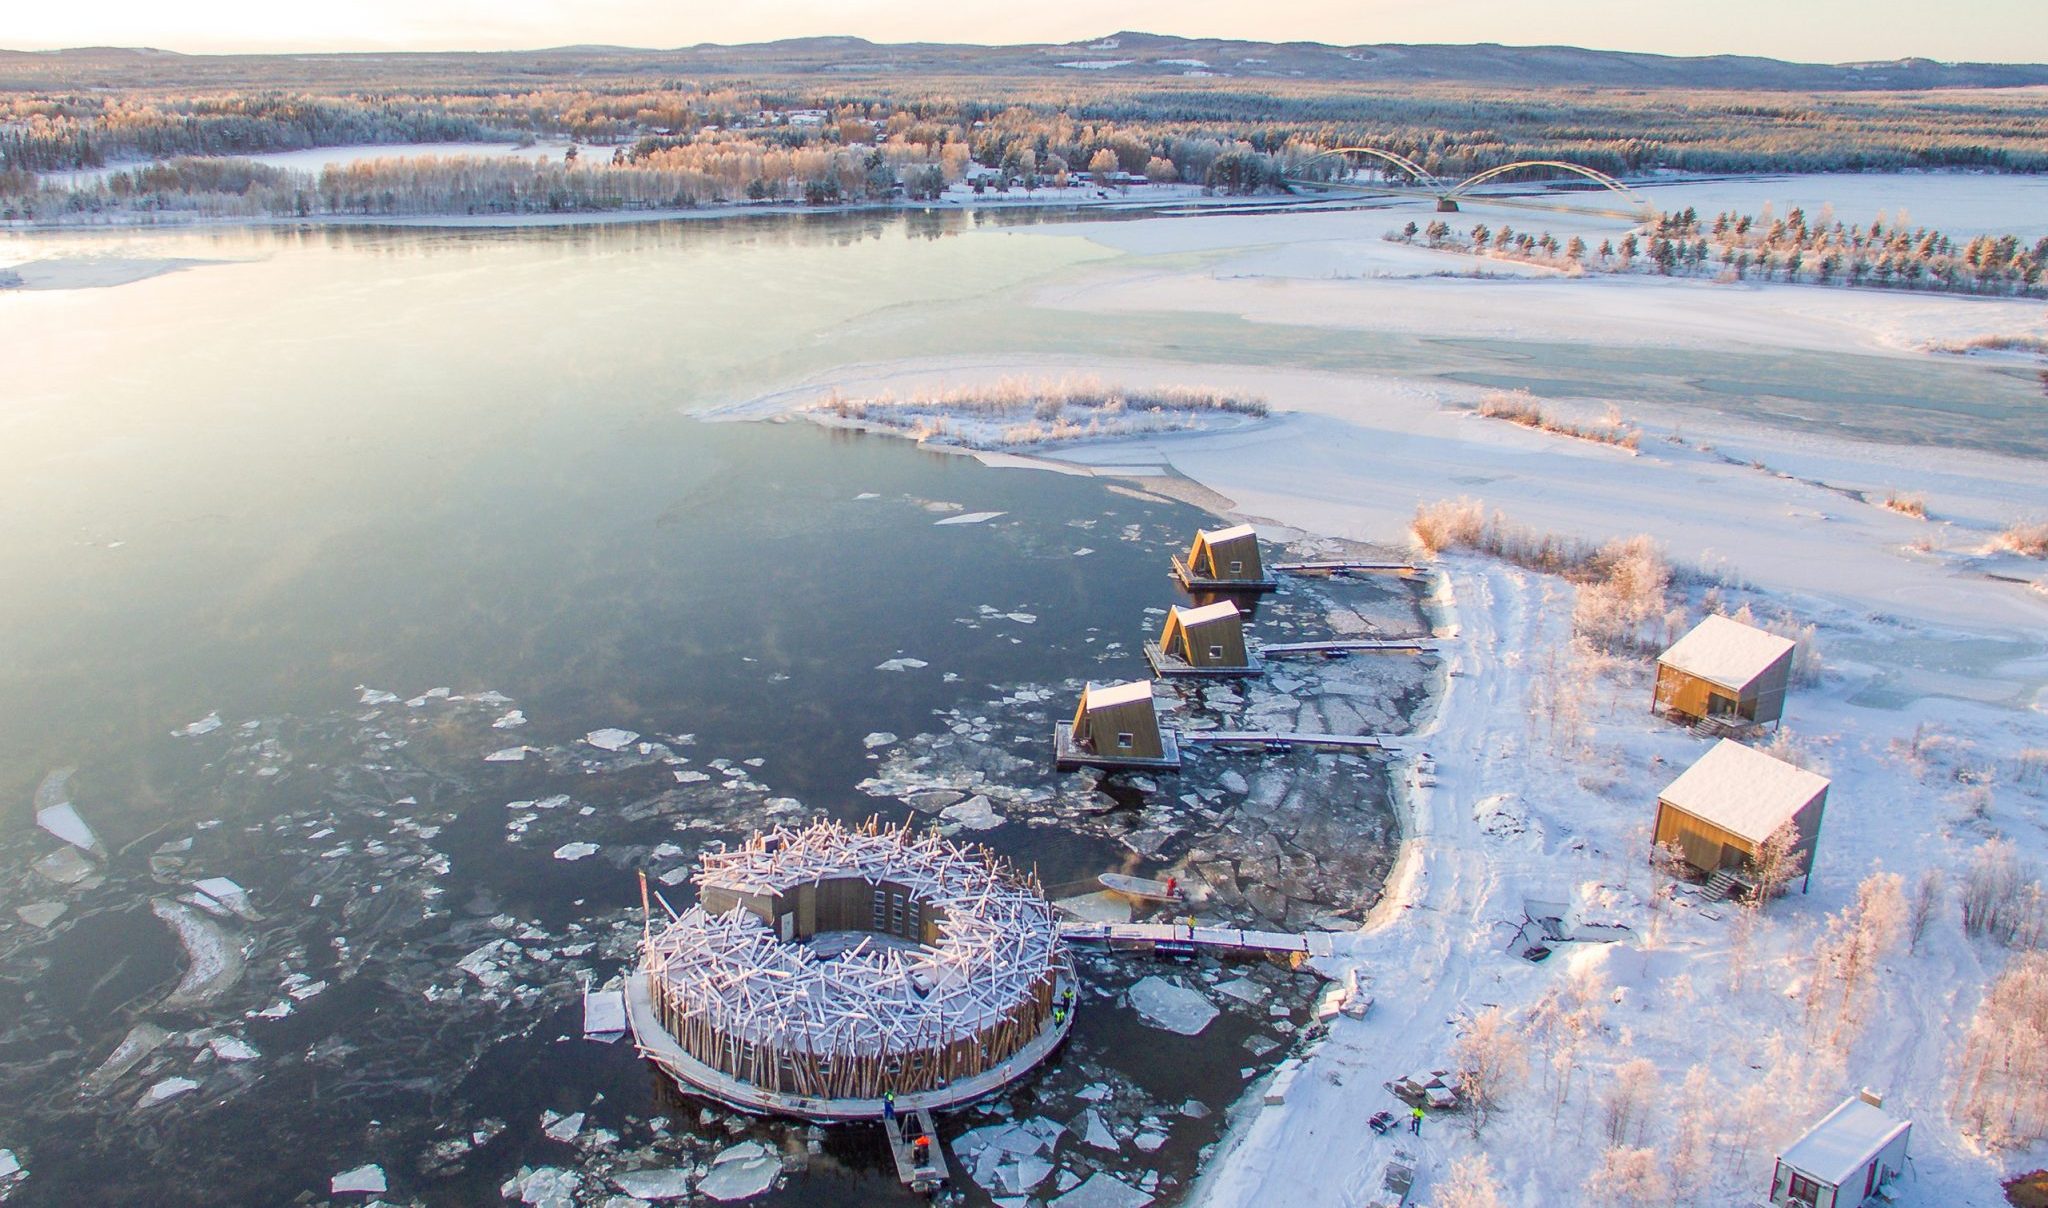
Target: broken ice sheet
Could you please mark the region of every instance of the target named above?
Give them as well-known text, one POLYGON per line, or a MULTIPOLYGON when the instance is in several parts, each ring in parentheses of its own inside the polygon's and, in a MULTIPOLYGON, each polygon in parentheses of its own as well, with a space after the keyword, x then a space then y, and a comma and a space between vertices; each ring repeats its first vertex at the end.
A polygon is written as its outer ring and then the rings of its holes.
POLYGON ((387 1189, 386 1176, 381 1166, 374 1164, 365 1165, 337 1174, 330 1181, 330 1194, 360 1194, 383 1195, 387 1189))
POLYGON ((220 728, 223 723, 217 710, 200 719, 171 732, 173 737, 187 737, 204 735, 220 728))
POLYGON ((1097 1172, 1076 1188, 1050 1201, 1050 1208, 1145 1208, 1153 1202, 1153 1197, 1104 1173, 1097 1172))
POLYGON ((616 1173, 612 1177, 612 1181, 623 1194, 638 1200, 652 1202, 685 1198, 690 1194, 688 1172, 676 1169, 646 1170, 616 1173))
POLYGON ((895 657, 877 665, 875 669, 879 671, 901 671, 925 667, 929 665, 926 661, 907 657, 895 657))
POLYGON ((882 731, 868 733, 863 740, 863 746, 868 750, 898 742, 898 737, 895 733, 882 731))
POLYGON ((612 752, 618 752, 635 742, 640 736, 638 732, 616 728, 604 728, 587 733, 584 740, 589 744, 600 749, 612 752))
POLYGON ((527 719, 521 710, 513 709, 491 723, 493 728, 502 729, 509 729, 527 724, 527 719))
POLYGON ((700 1181, 697 1189, 700 1194, 718 1201, 735 1201, 761 1194, 771 1187, 780 1169, 780 1161, 759 1142, 748 1141, 726 1148, 713 1158, 710 1172, 700 1181))
POLYGON ((556 859, 571 862, 578 861, 596 853, 599 849, 597 844, 581 841, 574 841, 560 846, 552 853, 556 859))
POLYGON ((497 750, 484 756, 485 762, 518 762, 524 760, 529 749, 524 745, 497 750))
POLYGON ((138 1102, 137 1107, 146 1108, 158 1105, 197 1089, 200 1084, 192 1079, 181 1077, 172 1077, 161 1080, 150 1087, 138 1102))
POLYGON ((1130 1003, 1148 1023, 1180 1034, 1194 1036, 1204 1030, 1220 1011, 1201 993, 1172 983, 1156 976, 1147 976, 1131 987, 1128 993, 1130 1003))
POLYGON ((935 526, 969 525, 983 523, 1007 514, 1001 511, 991 511, 989 512, 972 512, 943 518, 934 522, 935 526))

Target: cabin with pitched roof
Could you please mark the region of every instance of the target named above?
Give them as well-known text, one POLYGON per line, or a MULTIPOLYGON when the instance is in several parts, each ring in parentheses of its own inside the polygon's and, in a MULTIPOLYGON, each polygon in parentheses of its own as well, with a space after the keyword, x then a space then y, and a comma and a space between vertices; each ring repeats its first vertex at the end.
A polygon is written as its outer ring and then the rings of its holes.
POLYGON ((1175 556, 1172 564, 1176 578, 1189 590, 1269 591, 1277 587, 1277 581, 1265 569, 1254 527, 1248 523, 1230 527, 1198 531, 1185 559, 1175 556))
POLYGON ((1157 676, 1166 677, 1185 676, 1238 677, 1258 675, 1264 664, 1247 648, 1241 612, 1233 601, 1224 600, 1194 608, 1175 606, 1170 609, 1159 640, 1145 643, 1145 653, 1157 676))
POLYGON ((1652 711, 1689 723, 1710 719, 1761 725, 1781 722, 1795 644, 1791 640, 1722 616, 1709 615, 1659 657, 1652 711))
POLYGON ((1689 865, 1710 877, 1727 870, 1736 884, 1744 884, 1761 847, 1779 828, 1789 822, 1798 830, 1793 859, 1803 877, 1802 892, 1809 884, 1830 780, 1731 740, 1722 739, 1659 794, 1653 832, 1657 847, 1677 850, 1689 865))
POLYGON ((1883 1111, 1883 1098, 1868 1090, 1843 1102, 1777 1158, 1768 1203, 1785 1208, 1862 1208, 1869 1203, 1891 1203, 1890 1184, 1905 1171, 1912 1124, 1883 1111))
POLYGON ((1158 724, 1151 680, 1105 685, 1089 684, 1083 691, 1073 721, 1054 724, 1055 766, 1064 771, 1074 767, 1179 769, 1180 759, 1177 735, 1158 724))

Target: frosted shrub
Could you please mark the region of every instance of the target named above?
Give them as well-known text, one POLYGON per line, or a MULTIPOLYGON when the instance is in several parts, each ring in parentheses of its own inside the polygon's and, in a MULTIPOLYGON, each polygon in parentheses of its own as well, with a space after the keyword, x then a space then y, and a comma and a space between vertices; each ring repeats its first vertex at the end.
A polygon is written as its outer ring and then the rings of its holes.
POLYGON ((2032 558, 2048 558, 2048 521, 2015 522, 1998 535, 1993 542, 1994 547, 2032 558))
POLYGON ((1453 1163, 1447 1175, 1435 1188, 1429 1202, 1431 1208, 1504 1208, 1501 1185, 1495 1176, 1490 1159, 1483 1154, 1465 1156, 1453 1163))
POLYGON ((1990 986, 1971 1021, 1956 1068, 1951 1110, 1964 1121, 1966 1128, 1985 1144, 1998 1147, 2023 1147, 2048 1136, 2048 955, 2034 953, 2016 957, 1990 986))
POLYGON ((1996 839, 1978 848, 1968 864, 1960 890, 1964 931, 1970 936, 1988 936, 2012 947, 2041 947, 2048 929, 2048 898, 2039 882, 2038 867, 2020 859, 2011 840, 1996 839))
POLYGON ((1503 1098, 1524 1080, 1529 1069, 1520 1030, 1511 1025, 1504 1011, 1496 1005, 1477 1016, 1451 1047, 1451 1060, 1458 1073, 1458 1087, 1466 1105, 1470 1130, 1475 1139, 1498 1109, 1503 1098))
POLYGON ((1614 1146, 1604 1152, 1601 1161, 1584 1185, 1585 1202, 1617 1208, 1660 1208, 1673 1202, 1670 1184, 1660 1164, 1655 1150, 1647 1147, 1614 1146))

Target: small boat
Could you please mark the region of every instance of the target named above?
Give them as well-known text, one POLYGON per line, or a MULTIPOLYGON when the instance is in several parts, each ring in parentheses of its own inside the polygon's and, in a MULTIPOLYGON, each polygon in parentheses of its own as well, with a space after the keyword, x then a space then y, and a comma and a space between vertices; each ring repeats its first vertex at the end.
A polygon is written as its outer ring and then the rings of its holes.
POLYGON ((1177 887, 1170 890, 1166 882, 1114 873, 1104 873, 1098 879, 1102 885, 1113 891, 1141 899, 1169 902, 1179 901, 1185 899, 1185 892, 1177 887))

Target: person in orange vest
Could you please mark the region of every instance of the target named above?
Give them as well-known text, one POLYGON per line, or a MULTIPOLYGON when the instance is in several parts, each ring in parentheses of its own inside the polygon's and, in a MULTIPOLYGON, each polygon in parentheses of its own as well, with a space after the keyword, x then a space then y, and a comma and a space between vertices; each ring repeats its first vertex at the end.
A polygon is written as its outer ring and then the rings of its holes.
POLYGON ((923 1167, 928 1164, 930 1145, 930 1136, 921 1133, 915 1140, 913 1145, 915 1166, 923 1167))
POLYGON ((1173 876, 1169 875, 1165 883, 1165 890, 1168 897, 1179 897, 1179 892, 1177 878, 1173 876))

